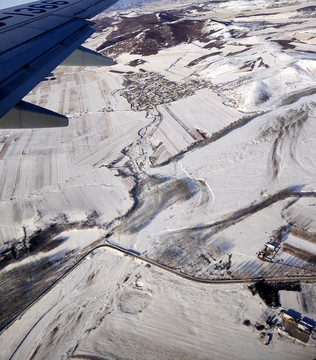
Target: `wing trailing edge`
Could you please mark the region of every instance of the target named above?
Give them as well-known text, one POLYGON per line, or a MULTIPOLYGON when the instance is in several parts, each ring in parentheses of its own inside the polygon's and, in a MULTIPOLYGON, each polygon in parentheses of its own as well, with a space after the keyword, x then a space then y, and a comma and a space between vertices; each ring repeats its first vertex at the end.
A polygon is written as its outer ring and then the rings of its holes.
POLYGON ((38 106, 24 101, 20 101, 17 105, 10 110, 7 114, 3 116, 0 122, 0 129, 13 129, 36 128, 45 128, 60 127, 64 127, 68 126, 69 122, 67 117, 54 112, 44 108, 38 106))
POLYGON ((60 65, 65 66, 111 66, 115 64, 114 60, 111 58, 104 56, 103 55, 91 50, 81 46, 73 52, 68 58, 63 61, 60 65))
POLYGON ((93 23, 84 19, 90 18, 117 2, 119 0, 38 0, 22 5, 0 10, 0 128, 15 128, 19 125, 8 126, 7 120, 18 115, 11 115, 18 111, 19 121, 15 122, 23 127, 30 127, 23 124, 31 124, 29 120, 21 121, 22 117, 37 112, 31 111, 25 111, 25 103, 18 102, 60 64, 65 61, 64 65, 85 66, 108 66, 114 64, 113 60, 80 46, 94 31, 91 27, 93 23))
POLYGON ((76 19, 62 26, 51 35, 47 33, 40 36, 35 40, 29 43, 24 44, 2 56, 2 65, 6 71, 1 71, 0 81, 0 117, 16 105, 16 103, 31 91, 40 81, 66 58, 92 34, 93 30, 88 26, 89 22, 80 19, 76 19), (7 76, 7 71, 11 74, 7 76))

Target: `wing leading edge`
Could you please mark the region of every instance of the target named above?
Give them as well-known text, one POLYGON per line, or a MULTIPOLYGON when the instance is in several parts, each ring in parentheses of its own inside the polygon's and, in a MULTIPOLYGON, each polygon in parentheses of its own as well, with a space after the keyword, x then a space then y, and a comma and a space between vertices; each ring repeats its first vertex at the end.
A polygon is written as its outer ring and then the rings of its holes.
MULTIPOLYGON (((57 66, 69 57, 71 63, 78 65, 88 64, 95 65, 112 65, 111 59, 105 57, 101 60, 102 56, 79 46, 95 31, 90 27, 93 23, 86 20, 114 4, 117 0, 70 0, 66 1, 42 0, 6 9, 0 11, 0 128, 8 128, 12 117, 16 118, 17 110, 19 115, 19 124, 23 127, 54 127, 53 115, 51 114, 48 122, 28 121, 23 122, 23 113, 25 106, 21 106, 20 100, 40 82, 48 74, 57 66), (10 110, 17 105, 17 109, 10 110)), ((32 107, 27 107, 27 119, 32 118, 32 107)), ((56 126, 61 126, 60 116, 56 114, 56 126)), ((35 112, 37 117, 39 113, 38 108, 35 112)), ((62 124, 67 125, 67 120, 62 124)))

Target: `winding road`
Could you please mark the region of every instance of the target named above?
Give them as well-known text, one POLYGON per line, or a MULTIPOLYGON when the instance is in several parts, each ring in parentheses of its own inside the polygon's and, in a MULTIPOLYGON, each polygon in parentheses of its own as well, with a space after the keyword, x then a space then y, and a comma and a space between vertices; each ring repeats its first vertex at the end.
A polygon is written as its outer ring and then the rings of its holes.
POLYGON ((5 330, 11 326, 14 321, 20 317, 46 294, 50 291, 63 279, 79 265, 88 256, 93 252, 101 248, 109 248, 117 251, 123 254, 145 262, 151 265, 169 272, 186 280, 210 285, 215 284, 220 284, 224 285, 231 284, 237 284, 250 283, 267 280, 269 282, 295 282, 299 281, 304 282, 312 282, 316 281, 316 275, 310 276, 290 277, 264 278, 260 277, 256 278, 230 279, 218 279, 220 280, 198 278, 180 272, 160 263, 142 256, 138 253, 132 250, 124 248, 120 246, 107 241, 107 243, 96 246, 83 256, 49 287, 39 295, 23 310, 18 314, 4 327, 0 331, 0 336, 5 330))

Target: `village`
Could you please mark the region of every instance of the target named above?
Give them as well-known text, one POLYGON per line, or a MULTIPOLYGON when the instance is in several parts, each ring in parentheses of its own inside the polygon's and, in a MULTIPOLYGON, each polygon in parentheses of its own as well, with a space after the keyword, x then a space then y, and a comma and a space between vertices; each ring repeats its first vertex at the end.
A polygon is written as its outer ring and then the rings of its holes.
POLYGON ((143 111, 155 108, 158 105, 170 103, 182 98, 185 98, 193 95, 197 90, 211 86, 210 82, 206 81, 191 81, 179 83, 166 79, 163 75, 152 71, 148 72, 140 68, 140 71, 136 73, 127 73, 125 76, 125 81, 126 89, 121 91, 121 95, 125 97, 130 104, 133 111, 143 111))

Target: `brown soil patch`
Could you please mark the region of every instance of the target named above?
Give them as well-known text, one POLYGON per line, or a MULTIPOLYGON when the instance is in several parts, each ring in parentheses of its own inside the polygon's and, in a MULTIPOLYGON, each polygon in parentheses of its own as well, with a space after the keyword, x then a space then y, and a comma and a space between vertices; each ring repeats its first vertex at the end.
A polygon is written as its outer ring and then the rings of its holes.
POLYGON ((311 253, 302 249, 295 247, 289 244, 285 243, 284 245, 283 243, 282 249, 283 251, 288 253, 307 262, 314 264, 316 264, 316 254, 311 253))

